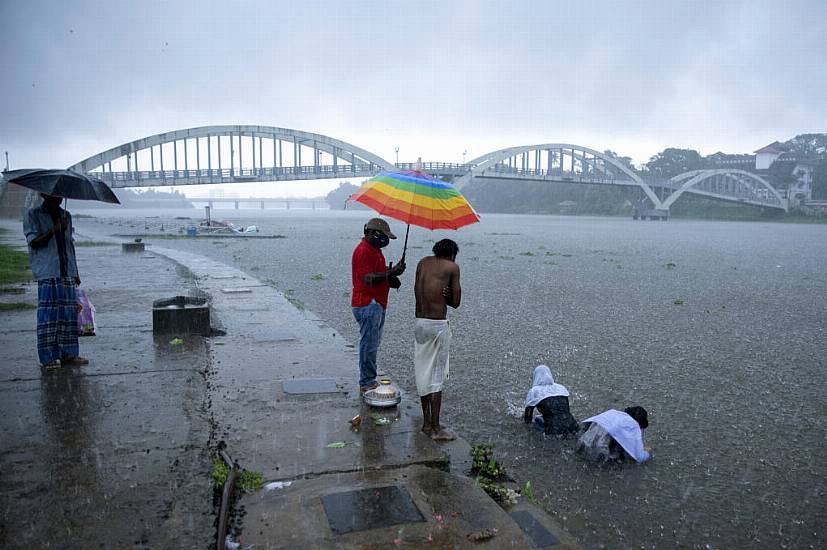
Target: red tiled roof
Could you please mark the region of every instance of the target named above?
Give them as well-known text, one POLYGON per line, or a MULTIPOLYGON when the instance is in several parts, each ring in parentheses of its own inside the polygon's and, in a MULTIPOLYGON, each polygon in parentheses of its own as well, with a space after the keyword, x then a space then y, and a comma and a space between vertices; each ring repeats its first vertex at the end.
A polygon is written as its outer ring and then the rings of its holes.
POLYGON ((781 153, 786 151, 786 147, 778 141, 776 141, 768 145, 753 152, 756 153, 781 153))

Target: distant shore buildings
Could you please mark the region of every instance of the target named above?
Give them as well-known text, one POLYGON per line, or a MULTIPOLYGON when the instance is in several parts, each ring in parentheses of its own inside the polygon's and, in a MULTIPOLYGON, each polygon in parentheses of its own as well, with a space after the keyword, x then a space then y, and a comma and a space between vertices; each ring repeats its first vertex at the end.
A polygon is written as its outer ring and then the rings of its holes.
POLYGON ((719 151, 707 157, 711 168, 729 168, 740 169, 756 173, 764 177, 790 200, 791 205, 799 205, 813 200, 813 174, 819 165, 827 162, 827 152, 817 149, 809 154, 795 151, 787 144, 776 141, 757 150, 752 154, 727 154, 719 151))

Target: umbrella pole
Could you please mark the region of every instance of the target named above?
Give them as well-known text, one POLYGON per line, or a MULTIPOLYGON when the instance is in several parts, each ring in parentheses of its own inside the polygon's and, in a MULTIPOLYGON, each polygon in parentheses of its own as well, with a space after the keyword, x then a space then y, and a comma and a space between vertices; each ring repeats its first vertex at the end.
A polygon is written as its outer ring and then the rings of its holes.
POLYGON ((404 261, 407 247, 408 237, 410 228, 410 224, 407 225, 405 240, 403 248, 402 261, 404 261))

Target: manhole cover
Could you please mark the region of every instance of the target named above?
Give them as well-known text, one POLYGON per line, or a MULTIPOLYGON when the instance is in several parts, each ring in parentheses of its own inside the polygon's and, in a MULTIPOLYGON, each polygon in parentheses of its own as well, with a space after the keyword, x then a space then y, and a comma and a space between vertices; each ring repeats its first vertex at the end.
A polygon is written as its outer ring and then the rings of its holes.
POLYGON ((404 523, 425 522, 423 516, 404 487, 388 486, 325 495, 320 498, 332 530, 335 534, 342 534, 386 527, 404 523))
POLYGON ((519 526, 526 536, 530 538, 538 548, 543 548, 555 545, 559 542, 530 512, 522 510, 513 512, 510 515, 519 526))
POLYGON ((338 388, 334 379, 293 379, 291 380, 284 380, 282 383, 284 392, 288 394, 307 394, 330 393, 335 393, 340 391, 338 388))

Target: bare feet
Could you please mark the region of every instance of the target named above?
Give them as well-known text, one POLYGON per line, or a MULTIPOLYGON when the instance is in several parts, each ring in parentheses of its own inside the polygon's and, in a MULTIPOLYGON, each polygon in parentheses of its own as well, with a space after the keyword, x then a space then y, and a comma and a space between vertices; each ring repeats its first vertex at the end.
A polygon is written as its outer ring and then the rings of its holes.
POLYGON ((41 367, 46 369, 47 370, 52 370, 59 369, 61 366, 61 361, 56 359, 43 364, 41 364, 41 367))
POLYGON ((88 364, 89 360, 85 358, 78 356, 69 357, 65 358, 61 361, 63 365, 70 366, 83 366, 88 364))
POLYGON ((375 389, 379 387, 379 383, 378 382, 374 382, 374 383, 366 387, 360 387, 360 392, 363 393, 375 389))
POLYGON ((424 424, 421 430, 423 433, 430 436, 433 432, 433 427, 429 424, 424 424))
POLYGON ((441 426, 440 429, 431 433, 432 440, 437 441, 453 441, 458 437, 453 433, 441 426))

